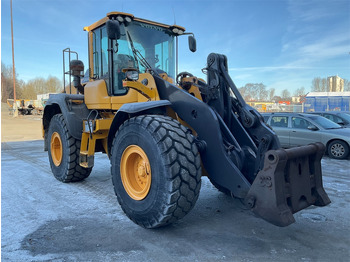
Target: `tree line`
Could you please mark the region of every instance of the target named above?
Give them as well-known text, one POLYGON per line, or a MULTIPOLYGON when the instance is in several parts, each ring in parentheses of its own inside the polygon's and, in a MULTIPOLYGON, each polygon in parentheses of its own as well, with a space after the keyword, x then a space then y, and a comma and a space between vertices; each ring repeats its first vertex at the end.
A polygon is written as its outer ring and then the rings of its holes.
MULTIPOLYGON (((276 91, 274 87, 269 89, 262 83, 249 83, 244 86, 239 88, 238 88, 241 94, 246 101, 287 101, 291 101, 293 96, 295 97, 304 96, 309 92, 303 87, 298 88, 292 93, 287 89, 281 90, 280 95, 276 95, 276 91)), ((328 90, 327 82, 327 78, 315 77, 311 83, 311 91, 316 92, 327 92, 328 90)), ((344 91, 350 91, 350 81, 344 78, 344 91)))
POLYGON ((277 96, 275 88, 266 89, 268 88, 262 83, 249 83, 244 86, 239 88, 238 89, 243 97, 246 101, 282 101, 280 100, 286 101, 290 101, 293 95, 294 96, 301 96, 306 95, 306 92, 304 87, 299 88, 295 90, 293 94, 287 89, 283 89, 280 93, 281 94, 277 96))
MULTIPOLYGON (((16 81, 15 83, 16 93, 16 99, 28 99, 33 100, 37 99, 37 95, 41 94, 50 93, 57 93, 62 91, 62 82, 57 77, 51 76, 47 77, 46 79, 41 77, 36 77, 26 82, 20 79, 17 73, 15 73, 15 77, 16 81)), ((5 102, 9 99, 14 99, 13 80, 13 73, 12 66, 8 66, 1 62, 1 102, 5 102)))
MULTIPOLYGON (((16 72, 16 99, 37 99, 37 94, 54 93, 62 92, 62 82, 57 77, 51 76, 45 79, 41 77, 37 77, 30 80, 27 83, 20 79, 16 72)), ((293 96, 303 96, 308 93, 304 87, 297 88, 292 94, 288 89, 283 89, 277 96, 275 88, 268 88, 262 83, 248 83, 244 86, 239 88, 240 93, 246 101, 290 101, 293 96)), ((1 63, 1 102, 6 102, 8 98, 12 99, 14 98, 13 89, 13 71, 11 66, 7 66, 3 63, 1 63)), ((312 80, 311 87, 311 91, 320 92, 327 92, 327 78, 316 77, 312 80)), ((344 91, 350 91, 350 81, 344 78, 344 91)))
MULTIPOLYGON (((311 87, 311 91, 318 92, 326 92, 328 91, 328 87, 327 78, 315 77, 312 81, 311 87)), ((346 79, 344 79, 344 91, 350 91, 350 81, 346 79)))

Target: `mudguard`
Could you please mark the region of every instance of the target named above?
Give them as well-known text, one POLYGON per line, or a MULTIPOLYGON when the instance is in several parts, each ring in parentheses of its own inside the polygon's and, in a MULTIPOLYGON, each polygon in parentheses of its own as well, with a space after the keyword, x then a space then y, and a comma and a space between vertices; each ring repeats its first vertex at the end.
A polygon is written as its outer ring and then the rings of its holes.
POLYGON ((143 113, 152 110, 153 112, 158 109, 162 110, 166 110, 165 109, 166 106, 170 106, 171 104, 172 103, 167 100, 160 100, 156 101, 153 101, 133 103, 123 104, 117 112, 113 120, 109 131, 108 138, 108 152, 111 152, 110 151, 115 134, 119 128, 122 123, 131 116, 135 116, 141 113, 142 112, 143 113))
POLYGON ((51 119, 55 114, 62 113, 69 132, 75 139, 81 140, 83 125, 83 119, 87 117, 90 111, 83 102, 84 102, 84 96, 75 94, 74 95, 62 93, 63 94, 51 94, 45 106, 43 116, 43 126, 45 133, 49 126, 51 119))

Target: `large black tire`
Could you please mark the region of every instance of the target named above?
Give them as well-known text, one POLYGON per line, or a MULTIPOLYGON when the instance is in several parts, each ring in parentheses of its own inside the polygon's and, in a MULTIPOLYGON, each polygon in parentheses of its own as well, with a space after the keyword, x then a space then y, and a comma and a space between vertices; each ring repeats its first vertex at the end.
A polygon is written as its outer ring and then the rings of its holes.
POLYGON ((49 160, 52 172, 56 179, 62 182, 75 182, 80 181, 86 178, 90 175, 92 168, 84 168, 79 165, 80 143, 81 141, 76 139, 69 134, 65 121, 62 114, 57 114, 51 119, 48 131, 48 152, 49 160))
POLYGON ((349 147, 347 143, 343 141, 337 140, 335 140, 328 144, 328 154, 331 158, 338 159, 344 159, 348 157, 349 153, 349 147))
POLYGON ((154 228, 164 226, 174 222, 183 217, 192 209, 198 198, 201 185, 201 172, 200 157, 196 145, 192 136, 188 130, 177 121, 169 117, 156 115, 145 115, 132 118, 124 123, 118 131, 114 139, 111 154, 111 171, 114 188, 119 204, 127 216, 135 223, 145 228, 154 228), (130 194, 130 190, 123 185, 128 172, 122 173, 121 168, 126 165, 125 158, 125 152, 133 148, 139 152, 144 152, 146 161, 149 161, 150 185, 148 190, 138 199, 130 194))

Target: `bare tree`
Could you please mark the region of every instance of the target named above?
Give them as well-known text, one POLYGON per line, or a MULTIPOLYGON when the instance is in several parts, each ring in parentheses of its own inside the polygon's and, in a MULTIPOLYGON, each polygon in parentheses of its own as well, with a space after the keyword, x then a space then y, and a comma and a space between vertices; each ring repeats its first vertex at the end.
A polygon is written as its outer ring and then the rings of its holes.
POLYGON ((62 88, 62 86, 61 82, 57 77, 49 76, 47 80, 46 81, 46 93, 55 93, 59 92, 62 88))
POLYGON ((256 101, 262 101, 267 100, 268 96, 268 92, 265 85, 261 83, 248 83, 243 87, 239 88, 239 90, 244 99, 247 101, 255 100, 256 101))
POLYGON ((282 89, 281 95, 282 99, 286 100, 290 100, 291 99, 291 95, 289 91, 287 90, 289 89, 284 89, 283 91, 282 89))
POLYGON ((326 92, 328 89, 327 83, 327 79, 326 78, 322 78, 321 81, 321 87, 320 85, 321 92, 326 92))
POLYGON ((321 90, 321 78, 319 77, 315 77, 312 81, 311 90, 316 92, 320 92, 321 90))
POLYGON ((328 89, 327 84, 327 80, 326 78, 316 77, 312 80, 311 89, 311 91, 318 92, 326 92, 328 89))
MULTIPOLYGON (((10 66, 6 66, 5 64, 1 63, 1 102, 6 102, 8 98, 9 99, 14 99, 13 80, 13 74, 12 67, 10 66)), ((16 84, 15 82, 16 90, 16 97, 18 98, 22 97, 21 91, 21 87, 24 85, 23 81, 18 79, 18 75, 16 72, 16 84)))
POLYGON ((304 96, 306 92, 305 93, 305 88, 303 87, 296 89, 294 93, 294 96, 304 96))
POLYGON ((268 90, 269 94, 269 100, 272 101, 275 95, 275 89, 273 88, 271 88, 268 90))

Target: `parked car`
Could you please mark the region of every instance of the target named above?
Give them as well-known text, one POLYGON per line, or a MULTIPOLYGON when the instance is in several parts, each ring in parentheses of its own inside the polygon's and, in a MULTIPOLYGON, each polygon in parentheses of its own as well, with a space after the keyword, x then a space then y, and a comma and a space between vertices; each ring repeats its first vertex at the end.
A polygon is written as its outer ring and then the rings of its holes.
POLYGON ((305 145, 316 142, 322 142, 326 147, 327 152, 330 157, 337 159, 344 159, 349 156, 350 140, 350 128, 345 128, 321 116, 312 114, 290 113, 263 113, 265 121, 276 133, 281 143, 282 147, 287 148, 297 146, 305 145))
POLYGON ((350 127, 350 115, 348 112, 336 111, 328 111, 326 112, 313 112, 310 114, 315 114, 320 115, 338 124, 346 127, 350 127))

